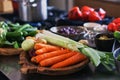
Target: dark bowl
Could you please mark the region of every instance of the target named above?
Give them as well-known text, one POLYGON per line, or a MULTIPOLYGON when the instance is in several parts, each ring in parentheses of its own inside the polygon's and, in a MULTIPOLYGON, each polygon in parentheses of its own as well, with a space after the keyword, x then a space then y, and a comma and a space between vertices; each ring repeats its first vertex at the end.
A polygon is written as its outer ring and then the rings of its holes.
POLYGON ((112 33, 100 33, 102 34, 97 34, 95 37, 95 44, 97 49, 103 51, 111 52, 112 50, 113 45, 114 41, 114 37, 112 33), (103 38, 103 36, 104 36, 104 37, 103 38), (106 37, 108 38, 105 38, 106 37))
POLYGON ((79 40, 84 38, 84 36, 85 32, 84 27, 80 26, 56 26, 58 27, 54 27, 50 28, 50 31, 54 33, 58 34, 62 36, 67 37, 76 41, 80 41, 79 40))

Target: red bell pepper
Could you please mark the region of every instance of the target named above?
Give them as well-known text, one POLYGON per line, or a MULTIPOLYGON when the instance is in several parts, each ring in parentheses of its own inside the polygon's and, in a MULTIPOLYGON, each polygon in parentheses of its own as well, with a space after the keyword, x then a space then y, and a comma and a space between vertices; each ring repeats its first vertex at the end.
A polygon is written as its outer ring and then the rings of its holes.
POLYGON ((95 11, 95 9, 91 7, 87 6, 85 6, 81 7, 81 11, 78 6, 74 7, 68 12, 68 19, 72 20, 76 20, 89 21, 93 21, 91 22, 98 21, 104 19, 105 15, 106 15, 106 11, 101 8, 100 7, 99 11, 95 11))
POLYGON ((94 10, 95 9, 88 6, 83 6, 82 8, 81 6, 82 18, 83 21, 88 21, 88 18, 90 14, 90 12, 93 12, 94 10))
POLYGON ((104 19, 106 14, 106 11, 103 9, 101 8, 100 7, 98 12, 102 19, 104 19))
POLYGON ((68 15, 68 19, 73 20, 80 20, 82 18, 82 14, 79 8, 80 7, 74 7, 69 11, 68 15))
POLYGON ((81 12, 85 12, 85 11, 89 12, 90 10, 90 12, 94 11, 94 8, 88 6, 84 6, 82 7, 81 8, 81 12))
POLYGON ((89 11, 85 11, 83 12, 82 13, 82 20, 84 21, 88 21, 88 16, 89 18, 90 12, 89 11))
POLYGON ((94 21, 92 22, 97 21, 102 20, 102 19, 98 13, 99 12, 94 11, 92 12, 90 12, 89 19, 89 21, 94 21))

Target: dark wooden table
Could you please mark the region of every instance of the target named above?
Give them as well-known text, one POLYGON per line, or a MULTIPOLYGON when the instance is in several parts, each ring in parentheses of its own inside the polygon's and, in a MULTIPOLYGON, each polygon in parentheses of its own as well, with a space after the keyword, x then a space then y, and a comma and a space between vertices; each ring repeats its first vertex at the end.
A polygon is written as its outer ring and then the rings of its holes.
POLYGON ((94 73, 88 66, 85 67, 81 70, 75 73, 69 75, 59 76, 50 76, 39 74, 28 74, 24 75, 26 74, 21 74, 20 69, 20 65, 18 64, 19 60, 19 55, 15 55, 17 56, 0 56, 0 71, 4 73, 10 80, 120 80, 120 73, 118 73, 115 71, 116 72, 112 71, 114 72, 109 72, 105 70, 101 70, 97 69, 96 70, 94 73))

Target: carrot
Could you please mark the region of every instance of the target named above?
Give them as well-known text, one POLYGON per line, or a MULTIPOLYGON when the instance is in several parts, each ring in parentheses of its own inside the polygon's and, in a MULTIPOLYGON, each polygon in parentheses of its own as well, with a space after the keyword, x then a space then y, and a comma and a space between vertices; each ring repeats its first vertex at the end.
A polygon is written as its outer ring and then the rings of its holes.
POLYGON ((77 53, 77 54, 61 62, 55 64, 50 67, 53 68, 60 68, 72 65, 77 63, 81 61, 86 59, 87 57, 84 55, 80 53, 77 53))
POLYGON ((35 54, 40 55, 38 54, 43 54, 44 53, 53 51, 61 49, 59 48, 61 47, 53 46, 46 46, 48 47, 44 47, 35 51, 35 54))
POLYGON ((32 57, 31 60, 33 62, 37 63, 41 61, 42 60, 56 56, 70 52, 70 50, 66 49, 62 49, 58 50, 51 52, 46 53, 32 57))
POLYGON ((62 61, 76 54, 76 52, 69 52, 71 53, 64 54, 50 58, 40 61, 39 65, 40 63, 40 66, 45 67, 46 66, 50 66, 54 64, 62 61))
POLYGON ((36 50, 40 49, 44 47, 50 46, 51 45, 40 43, 36 43, 34 46, 35 51, 36 50))

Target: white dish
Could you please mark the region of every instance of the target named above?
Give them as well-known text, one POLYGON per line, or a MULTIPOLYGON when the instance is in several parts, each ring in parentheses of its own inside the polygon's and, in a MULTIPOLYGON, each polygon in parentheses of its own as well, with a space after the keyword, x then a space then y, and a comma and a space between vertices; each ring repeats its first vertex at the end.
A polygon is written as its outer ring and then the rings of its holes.
POLYGON ((86 22, 88 23, 84 23, 83 26, 89 30, 93 30, 95 26, 96 27, 101 27, 101 24, 93 22, 86 22))

